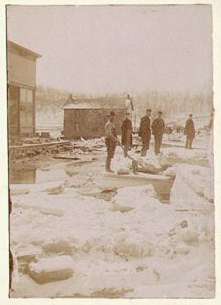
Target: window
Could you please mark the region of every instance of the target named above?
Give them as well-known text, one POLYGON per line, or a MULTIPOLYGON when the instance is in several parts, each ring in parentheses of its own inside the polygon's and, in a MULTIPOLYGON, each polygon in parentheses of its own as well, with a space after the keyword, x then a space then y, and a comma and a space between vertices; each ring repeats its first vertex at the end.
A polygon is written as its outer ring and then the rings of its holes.
POLYGON ((34 127, 33 116, 34 112, 33 97, 33 91, 29 89, 21 88, 20 89, 20 132, 24 134, 25 133, 33 133, 34 127))
POLYGON ((10 136, 18 135, 19 131, 19 88, 15 86, 9 86, 8 89, 8 116, 9 128, 9 132, 10 136))

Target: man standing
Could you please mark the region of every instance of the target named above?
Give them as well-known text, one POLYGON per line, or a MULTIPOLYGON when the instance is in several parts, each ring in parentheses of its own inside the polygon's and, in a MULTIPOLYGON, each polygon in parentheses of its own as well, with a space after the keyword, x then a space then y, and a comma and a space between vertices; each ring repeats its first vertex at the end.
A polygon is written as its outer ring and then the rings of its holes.
POLYGON ((158 117, 154 120, 151 127, 152 127, 152 132, 154 136, 155 144, 155 153, 157 156, 160 152, 160 150, 162 143, 163 134, 165 130, 165 124, 163 119, 162 118, 162 113, 160 110, 158 113, 158 117))
POLYGON ((150 119, 151 113, 151 109, 147 109, 146 111, 146 115, 143 117, 141 119, 139 131, 139 136, 141 137, 142 141, 142 145, 141 156, 146 156, 147 150, 149 149, 149 145, 151 137, 150 119))
POLYGON ((191 149, 192 149, 192 146, 193 140, 195 136, 195 128, 194 123, 192 118, 192 114, 190 114, 189 117, 186 122, 185 126, 184 133, 186 136, 186 148, 191 149))
POLYGON ((111 169, 111 160, 114 156, 116 146, 118 142, 115 126, 114 122, 115 114, 113 111, 111 111, 108 122, 105 125, 105 142, 107 149, 107 155, 105 168, 107 172, 113 172, 111 169))
POLYGON ((121 142, 124 147, 124 156, 127 157, 128 153, 132 146, 132 123, 130 118, 130 114, 128 113, 126 113, 126 117, 122 124, 121 128, 122 134, 121 142))

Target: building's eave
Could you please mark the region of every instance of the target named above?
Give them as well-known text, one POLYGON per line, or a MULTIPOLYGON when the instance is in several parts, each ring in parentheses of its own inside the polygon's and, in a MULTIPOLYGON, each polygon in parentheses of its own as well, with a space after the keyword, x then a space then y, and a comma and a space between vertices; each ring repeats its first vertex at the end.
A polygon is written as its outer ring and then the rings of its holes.
POLYGON ((30 85, 29 85, 22 83, 14 81, 12 81, 8 79, 8 85, 15 86, 22 88, 32 89, 30 90, 36 89, 36 86, 30 85))
POLYGON ((25 55, 27 55, 31 56, 36 59, 41 57, 41 55, 33 51, 18 44, 12 41, 9 41, 8 39, 7 45, 8 49, 14 50, 20 52, 21 52, 25 55))

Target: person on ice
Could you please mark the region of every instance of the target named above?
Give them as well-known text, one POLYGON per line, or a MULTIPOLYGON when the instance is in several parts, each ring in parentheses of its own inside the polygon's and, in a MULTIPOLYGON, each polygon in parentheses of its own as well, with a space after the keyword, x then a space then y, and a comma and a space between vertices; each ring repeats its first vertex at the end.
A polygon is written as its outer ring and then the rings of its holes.
POLYGON ((189 117, 186 122, 184 130, 184 134, 186 135, 186 145, 185 147, 189 149, 192 149, 192 146, 193 140, 195 136, 195 128, 194 123, 192 118, 192 114, 190 114, 189 117))
POLYGON ((149 145, 151 137, 151 126, 150 128, 151 122, 150 124, 151 109, 147 109, 146 111, 146 115, 145 116, 141 118, 140 126, 138 135, 140 136, 142 141, 142 145, 141 156, 146 156, 147 152, 148 149, 149 151, 149 145))
POLYGON ((162 117, 162 113, 160 110, 158 113, 158 117, 155 119, 154 120, 151 127, 152 127, 152 132, 154 136, 154 147, 155 153, 157 156, 160 152, 160 149, 162 144, 162 140, 165 129, 165 125, 164 121, 162 117))
POLYGON ((124 148, 124 156, 127 157, 128 155, 128 151, 131 149, 132 145, 132 123, 130 117, 130 113, 126 113, 126 117, 122 124, 121 129, 122 133, 121 142, 124 148))
POLYGON ((115 150, 118 143, 118 142, 115 125, 114 122, 115 114, 112 110, 110 113, 108 122, 105 125, 105 142, 107 149, 107 156, 106 161, 105 168, 107 172, 113 172, 111 169, 111 161, 114 156, 115 150))

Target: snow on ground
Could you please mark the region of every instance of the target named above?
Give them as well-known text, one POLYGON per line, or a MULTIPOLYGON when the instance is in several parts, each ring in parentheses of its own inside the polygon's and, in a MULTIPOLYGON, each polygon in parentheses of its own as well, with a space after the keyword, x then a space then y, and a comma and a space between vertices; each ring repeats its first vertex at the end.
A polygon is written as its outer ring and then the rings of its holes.
MULTIPOLYGON (((66 167, 71 168, 71 163, 52 164, 47 171, 43 171, 48 180, 32 184, 11 184, 11 194, 13 205, 11 217, 11 247, 15 260, 15 269, 12 279, 11 297, 130 297, 134 298, 157 297, 181 297, 208 298, 214 296, 215 283, 214 274, 214 215, 213 192, 213 173, 207 162, 207 156, 204 149, 188 150, 171 146, 164 148, 162 153, 158 158, 151 154, 142 159, 142 163, 151 164, 162 171, 162 181, 166 181, 164 176, 175 177, 169 200, 166 204, 160 199, 154 184, 143 182, 139 185, 136 175, 131 176, 130 183, 123 177, 110 179, 103 174, 104 152, 102 148, 98 159, 93 163, 72 167, 75 173, 59 180, 58 175, 51 179, 54 168, 66 167)), ((123 159, 119 147, 113 165, 116 171, 120 168, 130 168, 131 160, 123 159)), ((140 158, 135 152, 131 152, 134 157, 140 158)))

